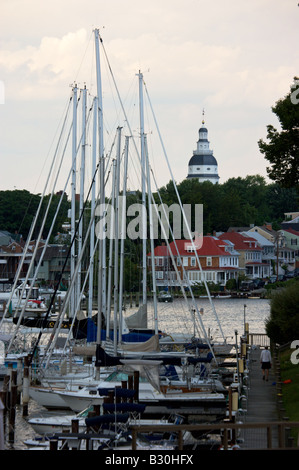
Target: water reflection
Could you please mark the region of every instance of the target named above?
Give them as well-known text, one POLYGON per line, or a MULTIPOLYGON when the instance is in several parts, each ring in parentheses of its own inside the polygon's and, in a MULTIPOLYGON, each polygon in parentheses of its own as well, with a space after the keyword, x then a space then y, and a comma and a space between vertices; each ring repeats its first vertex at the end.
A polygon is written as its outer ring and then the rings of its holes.
MULTIPOLYGON (((213 299, 213 303, 219 322, 217 320, 213 309, 208 299, 196 299, 198 310, 203 309, 203 313, 201 319, 206 332, 210 332, 214 339, 221 339, 221 329, 226 340, 235 336, 235 329, 241 336, 244 332, 244 319, 249 325, 249 333, 265 333, 265 321, 268 317, 270 313, 270 303, 268 299, 238 299, 226 298, 224 299, 213 299)), ((158 325, 159 329, 169 334, 179 333, 190 334, 194 331, 194 317, 190 314, 190 310, 183 299, 176 299, 171 303, 158 303, 158 325)), ((154 328, 153 303, 149 301, 148 308, 148 328, 154 328)), ((138 307, 131 307, 127 306, 125 316, 128 316, 137 311, 138 307)))

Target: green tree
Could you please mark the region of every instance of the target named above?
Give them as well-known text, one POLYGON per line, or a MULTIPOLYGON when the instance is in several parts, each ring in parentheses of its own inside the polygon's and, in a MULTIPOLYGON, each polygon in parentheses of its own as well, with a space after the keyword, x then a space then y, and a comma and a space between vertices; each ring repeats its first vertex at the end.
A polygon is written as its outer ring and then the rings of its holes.
MULTIPOLYGON (((290 188, 295 187, 299 193, 299 104, 293 98, 294 84, 287 95, 283 98, 277 101, 272 110, 278 118, 281 128, 280 132, 272 125, 267 125, 267 135, 268 143, 260 139, 258 143, 261 152, 270 164, 267 168, 267 172, 270 178, 284 187, 290 188)), ((298 84, 298 80, 295 76, 294 81, 298 84)))
POLYGON ((14 234, 21 234, 25 240, 26 239, 31 226, 40 201, 40 195, 36 195, 32 194, 26 190, 16 190, 12 191, 9 190, 5 191, 0 191, 0 228, 14 234))
POLYGON ((284 344, 298 338, 299 332, 299 314, 298 310, 299 298, 298 280, 295 280, 286 287, 280 290, 273 295, 270 304, 270 316, 266 321, 266 332, 272 341, 279 344, 284 344))
POLYGON ((287 212, 298 211, 297 194, 295 188, 285 188, 276 183, 272 183, 267 186, 267 190, 265 198, 265 201, 267 208, 268 213, 264 220, 271 221, 273 226, 274 226, 273 222, 275 221, 279 223, 284 220, 284 214, 287 212))

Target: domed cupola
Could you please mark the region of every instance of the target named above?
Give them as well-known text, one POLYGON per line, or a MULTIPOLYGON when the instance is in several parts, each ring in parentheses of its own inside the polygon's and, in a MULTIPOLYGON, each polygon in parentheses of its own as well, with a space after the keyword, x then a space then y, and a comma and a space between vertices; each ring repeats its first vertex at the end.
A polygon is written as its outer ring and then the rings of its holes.
POLYGON ((188 170, 188 174, 187 178, 197 178, 199 182, 207 181, 211 181, 213 183, 219 183, 218 166, 217 161, 213 155, 213 151, 209 148, 208 133, 208 129, 204 126, 205 122, 203 118, 201 129, 200 127, 199 132, 199 137, 197 143, 197 149, 193 151, 193 155, 189 162, 188 170))

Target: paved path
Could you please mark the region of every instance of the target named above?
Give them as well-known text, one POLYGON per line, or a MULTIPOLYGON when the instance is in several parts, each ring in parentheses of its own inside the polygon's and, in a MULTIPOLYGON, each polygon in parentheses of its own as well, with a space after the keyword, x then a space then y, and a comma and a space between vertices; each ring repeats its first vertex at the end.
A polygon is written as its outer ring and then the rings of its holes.
MULTIPOLYGON (((277 408, 276 389, 276 379, 274 373, 273 366, 270 372, 268 381, 262 379, 262 373, 260 359, 260 348, 256 347, 249 352, 249 386, 247 408, 247 412, 244 418, 244 423, 265 423, 273 421, 279 421, 277 408)), ((266 429, 257 429, 245 430, 244 435, 244 441, 243 448, 260 449, 267 449, 267 436, 266 429)), ((277 432, 274 427, 272 438, 272 448, 277 447, 277 432)))

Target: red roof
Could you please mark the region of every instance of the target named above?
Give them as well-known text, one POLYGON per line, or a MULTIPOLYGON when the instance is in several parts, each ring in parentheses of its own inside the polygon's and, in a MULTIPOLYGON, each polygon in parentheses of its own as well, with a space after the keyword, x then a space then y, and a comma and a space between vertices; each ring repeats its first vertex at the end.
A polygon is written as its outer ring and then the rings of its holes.
POLYGON ((258 245, 257 240, 252 237, 250 237, 243 235, 239 232, 227 232, 220 235, 219 239, 223 240, 227 240, 231 241, 234 245, 236 250, 254 250, 254 251, 258 250, 262 250, 262 248, 258 245))
MULTIPOLYGON (((169 256, 169 250, 167 246, 168 245, 159 245, 161 246, 157 246, 154 251, 156 257, 157 256, 163 257, 165 256, 169 256)), ((151 253, 148 253, 148 255, 149 257, 151 253)))
POLYGON ((290 228, 288 229, 284 229, 284 231, 288 232, 297 236, 299 236, 299 232, 294 230, 295 229, 290 228))
MULTIPOLYGON (((212 236, 205 236, 194 241, 195 248, 198 246, 197 252, 198 256, 227 256, 230 252, 225 251, 225 247, 229 245, 224 241, 212 236)), ((174 256, 178 255, 177 248, 181 256, 188 256, 192 255, 192 244, 190 240, 176 240, 176 245, 174 241, 170 243, 170 249, 174 256)), ((169 256, 169 251, 167 246, 162 246, 155 247, 155 256, 169 256)), ((148 256, 151 254, 149 252, 148 256)))

